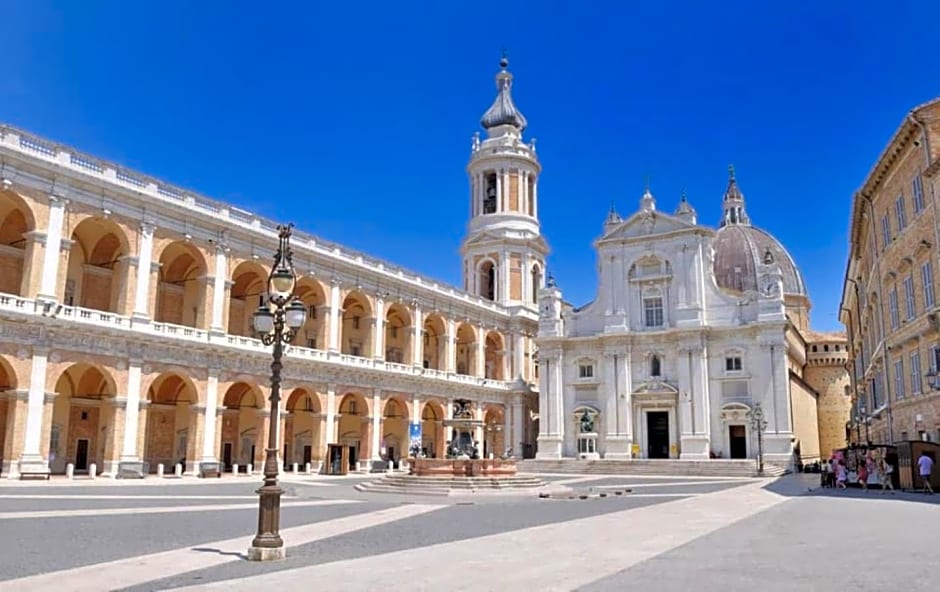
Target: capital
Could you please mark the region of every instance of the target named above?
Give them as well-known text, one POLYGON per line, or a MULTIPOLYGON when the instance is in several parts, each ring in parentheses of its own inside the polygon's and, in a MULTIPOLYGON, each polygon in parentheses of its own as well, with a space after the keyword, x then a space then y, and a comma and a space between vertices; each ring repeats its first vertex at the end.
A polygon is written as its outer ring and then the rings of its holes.
POLYGON ((152 236, 156 228, 156 226, 153 222, 149 221, 142 221, 139 226, 140 232, 145 236, 152 236))

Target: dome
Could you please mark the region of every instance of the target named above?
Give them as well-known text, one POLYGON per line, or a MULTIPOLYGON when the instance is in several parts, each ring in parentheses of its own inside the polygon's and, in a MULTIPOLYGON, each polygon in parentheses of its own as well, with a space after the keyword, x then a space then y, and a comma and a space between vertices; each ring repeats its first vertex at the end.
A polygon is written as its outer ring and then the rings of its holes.
POLYGON ((733 166, 729 166, 729 184, 724 195, 724 214, 713 244, 714 250, 713 271, 719 288, 740 293, 759 290, 758 275, 759 266, 776 263, 782 276, 784 294, 807 295, 803 279, 793 259, 779 241, 765 231, 753 226, 746 212, 744 196, 737 184, 733 166))
POLYGON ((784 293, 807 296, 804 281, 793 259, 780 242, 764 230, 748 225, 733 224, 720 227, 713 242, 714 252, 713 272, 719 288, 737 292, 758 291, 759 287, 757 269, 769 258, 778 265, 782 276, 784 293))
POLYGON ((508 71, 508 59, 504 56, 500 62, 501 70, 496 77, 497 95, 494 102, 481 118, 481 126, 488 130, 505 125, 512 126, 522 133, 527 125, 527 120, 515 105, 511 97, 512 76, 508 71))

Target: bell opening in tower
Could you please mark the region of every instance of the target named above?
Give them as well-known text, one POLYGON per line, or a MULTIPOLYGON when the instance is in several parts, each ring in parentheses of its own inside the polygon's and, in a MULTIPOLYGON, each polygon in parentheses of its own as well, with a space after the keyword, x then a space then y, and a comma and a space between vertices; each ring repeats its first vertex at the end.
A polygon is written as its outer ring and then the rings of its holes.
POLYGON ((497 178, 496 174, 490 174, 486 176, 485 194, 483 204, 483 214, 489 214, 496 213, 497 187, 497 178))
POLYGON ((479 276, 480 274, 480 296, 489 300, 495 301, 496 273, 496 266, 490 261, 485 261, 480 267, 479 276))

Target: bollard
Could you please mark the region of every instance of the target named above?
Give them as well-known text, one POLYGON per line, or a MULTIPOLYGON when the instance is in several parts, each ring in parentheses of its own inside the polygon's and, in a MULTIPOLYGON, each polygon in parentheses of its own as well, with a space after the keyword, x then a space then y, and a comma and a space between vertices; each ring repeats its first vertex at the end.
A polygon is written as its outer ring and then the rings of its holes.
POLYGON ((232 467, 232 472, 233 476, 238 476, 239 470, 239 465, 237 464, 233 464, 232 467))
POLYGON ((174 466, 174 476, 177 478, 182 478, 183 468, 182 464, 178 463, 174 466))
POLYGON ((292 471, 294 475, 297 475, 299 471, 299 464, 297 463, 293 463, 292 467, 292 471))
POLYGON ((160 478, 164 477, 165 467, 163 463, 159 463, 157 466, 157 477, 160 478))
POLYGON ((307 475, 310 475, 312 472, 312 464, 309 462, 305 464, 305 471, 307 475))
POLYGON ((93 463, 89 465, 89 471, 88 471, 90 478, 94 480, 96 478, 97 474, 97 467, 95 463, 93 463))
POLYGON ((70 480, 74 479, 74 464, 72 463, 68 463, 66 469, 66 478, 70 480))
POLYGON ((253 471, 253 466, 252 464, 248 464, 246 467, 246 474, 250 476, 252 475, 253 471))

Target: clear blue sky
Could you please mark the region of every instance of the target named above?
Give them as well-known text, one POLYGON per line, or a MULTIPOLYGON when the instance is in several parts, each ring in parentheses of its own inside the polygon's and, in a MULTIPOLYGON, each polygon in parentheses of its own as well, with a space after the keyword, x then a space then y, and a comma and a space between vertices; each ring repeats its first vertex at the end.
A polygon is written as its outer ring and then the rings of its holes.
POLYGON ((160 2, 31 1, 8 4, 3 11, 0 119, 194 190, 261 213, 459 285, 459 248, 469 208, 465 170, 472 134, 494 95, 494 76, 502 47, 509 49, 517 103, 526 115, 544 167, 540 188, 542 229, 553 249, 549 265, 568 299, 578 305, 593 299, 596 278, 592 245, 612 201, 624 215, 636 210, 647 173, 660 208, 672 212, 684 187, 702 222, 717 224, 728 164, 734 162, 753 222, 779 237, 804 271, 814 305, 812 316, 816 329, 835 330, 846 253, 849 200, 908 109, 940 94, 933 23, 940 22, 940 3, 847 1, 791 3, 742 1, 637 3, 537 2, 336 3, 160 2))

